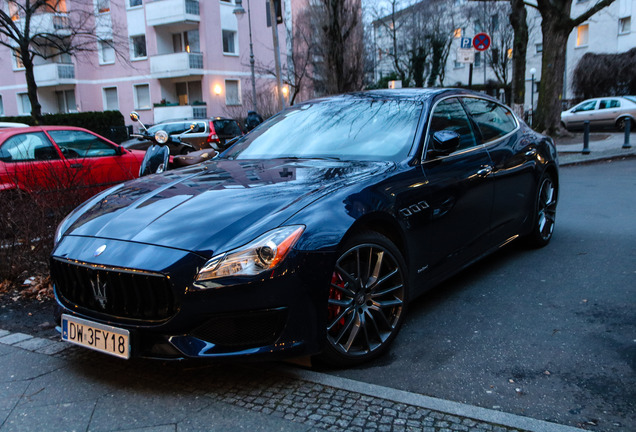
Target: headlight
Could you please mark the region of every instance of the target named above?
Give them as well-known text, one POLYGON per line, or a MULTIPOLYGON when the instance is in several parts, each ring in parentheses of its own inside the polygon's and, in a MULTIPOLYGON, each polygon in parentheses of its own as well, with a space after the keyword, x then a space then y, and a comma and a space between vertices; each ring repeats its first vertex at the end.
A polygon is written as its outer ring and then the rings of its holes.
POLYGON ((163 130, 160 130, 156 132, 154 136, 155 140, 160 144, 164 144, 168 141, 169 137, 168 133, 167 132, 163 130))
POLYGON ((304 231, 305 227, 296 225, 283 227, 269 231, 248 244, 229 252, 218 255, 209 260, 196 276, 196 281, 202 281, 232 276, 253 276, 274 269, 285 257, 292 248, 304 231))

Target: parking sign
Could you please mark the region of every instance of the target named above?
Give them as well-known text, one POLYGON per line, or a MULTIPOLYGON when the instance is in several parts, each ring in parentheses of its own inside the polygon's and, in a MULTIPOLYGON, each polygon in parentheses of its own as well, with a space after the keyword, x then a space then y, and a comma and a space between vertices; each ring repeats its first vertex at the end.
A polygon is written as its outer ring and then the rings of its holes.
POLYGON ((463 49, 467 49, 472 47, 472 39, 467 37, 462 37, 460 43, 460 47, 463 49))

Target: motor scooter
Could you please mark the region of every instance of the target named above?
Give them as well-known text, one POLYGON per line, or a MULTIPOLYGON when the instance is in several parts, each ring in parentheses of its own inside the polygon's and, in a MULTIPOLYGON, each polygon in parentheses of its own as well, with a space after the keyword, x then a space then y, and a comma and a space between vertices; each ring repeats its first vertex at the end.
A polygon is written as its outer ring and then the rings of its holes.
POLYGON ((179 155, 171 158, 168 143, 181 144, 181 138, 195 129, 197 123, 192 123, 189 129, 182 133, 177 135, 169 135, 166 131, 162 130, 157 131, 154 135, 148 132, 147 128, 140 120, 139 114, 133 110, 130 114, 131 121, 139 123, 141 127, 139 134, 131 134, 131 136, 146 139, 154 143, 147 150, 140 167, 139 175, 140 177, 148 175, 161 173, 169 169, 192 165, 206 161, 218 155, 217 151, 211 148, 191 152, 184 155, 179 155))

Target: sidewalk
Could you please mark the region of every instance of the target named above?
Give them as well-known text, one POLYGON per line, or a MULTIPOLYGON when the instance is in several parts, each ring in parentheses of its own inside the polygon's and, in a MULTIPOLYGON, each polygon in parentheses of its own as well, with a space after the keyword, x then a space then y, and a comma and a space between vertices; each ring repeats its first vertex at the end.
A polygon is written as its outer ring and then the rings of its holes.
POLYGON ((590 154, 583 154, 583 133, 577 133, 572 137, 557 139, 555 140, 559 157, 559 162, 560 166, 610 159, 618 157, 631 156, 636 156, 636 131, 632 131, 630 138, 630 142, 631 148, 623 148, 625 139, 624 133, 612 132, 594 132, 590 133, 589 149, 590 154))
POLYGON ((581 429, 365 383, 306 370, 290 364, 274 363, 238 364, 234 363, 168 362, 137 360, 123 361, 60 342, 55 338, 37 338, 0 329, 0 431, 87 430, 155 432, 212 430, 233 431, 295 431, 476 432, 575 432, 581 429))

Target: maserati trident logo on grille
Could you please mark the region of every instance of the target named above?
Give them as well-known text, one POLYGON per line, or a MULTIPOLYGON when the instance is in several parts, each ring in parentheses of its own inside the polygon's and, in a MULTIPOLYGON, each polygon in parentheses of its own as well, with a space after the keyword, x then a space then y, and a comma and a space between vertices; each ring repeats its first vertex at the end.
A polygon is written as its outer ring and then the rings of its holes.
POLYGON ((95 300, 97 300, 100 305, 102 309, 105 309, 108 299, 106 293, 107 282, 100 282, 100 277, 98 273, 95 279, 91 279, 90 281, 95 300))
POLYGON ((102 254, 105 250, 107 246, 106 245, 102 245, 96 249, 94 253, 95 258, 96 257, 102 254))

